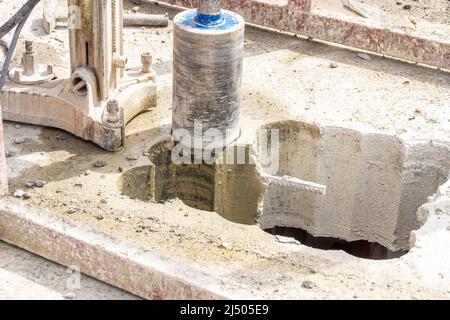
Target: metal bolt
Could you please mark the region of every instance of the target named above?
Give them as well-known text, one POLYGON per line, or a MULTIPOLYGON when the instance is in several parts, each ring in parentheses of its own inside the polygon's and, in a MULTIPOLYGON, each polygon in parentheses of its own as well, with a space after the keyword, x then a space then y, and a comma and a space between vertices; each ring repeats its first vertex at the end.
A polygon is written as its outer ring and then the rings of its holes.
POLYGON ((103 121, 105 123, 107 123, 114 126, 114 127, 118 126, 120 127, 121 126, 122 116, 121 107, 120 109, 119 102, 115 99, 109 99, 107 103, 105 117, 103 121))
POLYGON ((25 49, 27 54, 32 54, 34 53, 34 49, 33 45, 34 45, 33 41, 29 40, 25 40, 25 49))
POLYGON ((23 74, 26 76, 32 76, 38 73, 39 71, 39 66, 36 52, 34 50, 33 45, 33 41, 27 40, 25 42, 25 51, 23 55, 22 60, 23 74))
POLYGON ((115 54, 113 64, 114 62, 114 67, 118 69, 124 69, 127 63, 128 63, 128 59, 125 57, 118 55, 116 55, 115 54))
POLYGON ((114 117, 118 115, 120 110, 118 101, 115 99, 109 99, 107 103, 107 111, 110 116, 114 117))
POLYGON ((152 56, 150 52, 143 52, 141 56, 142 68, 142 72, 145 73, 149 73, 153 70, 151 69, 152 61, 152 56))

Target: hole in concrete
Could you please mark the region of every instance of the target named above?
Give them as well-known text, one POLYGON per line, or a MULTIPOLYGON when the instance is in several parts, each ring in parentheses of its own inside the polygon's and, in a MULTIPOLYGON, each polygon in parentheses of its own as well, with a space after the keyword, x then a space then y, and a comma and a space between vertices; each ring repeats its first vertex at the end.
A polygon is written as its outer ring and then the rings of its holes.
POLYGON ((151 167, 150 176, 150 199, 160 203, 172 199, 177 198, 181 200, 187 205, 200 210, 209 211, 214 211, 214 196, 215 174, 214 166, 205 164, 196 164, 176 165, 172 163, 171 156, 172 150, 174 146, 170 140, 154 146, 150 152, 150 160, 155 166, 151 167))
MULTIPOLYGON (((227 156, 230 152, 237 154, 237 149, 243 150, 246 155, 245 164, 234 164, 227 161, 218 161, 214 164, 191 164, 177 165, 172 162, 171 154, 175 144, 171 141, 165 141, 154 146, 150 151, 150 160, 153 165, 149 167, 136 168, 124 173, 119 182, 123 194, 133 198, 145 201, 163 202, 177 198, 184 202, 187 206, 204 211, 215 212, 230 221, 243 224, 256 224, 258 216, 258 203, 263 191, 263 185, 259 177, 255 164, 250 164, 249 150, 247 146, 232 148, 217 156, 217 160, 227 156)), ((235 155, 234 159, 239 158, 235 155)))
POLYGON ((265 166, 264 161, 272 156, 270 147, 258 145, 258 152, 264 174, 278 177, 289 176, 327 186, 326 195, 316 194, 287 185, 270 183, 263 197, 259 223, 261 228, 275 234, 278 232, 291 234, 305 244, 319 248, 339 248, 360 257, 377 258, 387 258, 396 257, 405 253, 415 244, 410 233, 422 227, 426 221, 426 215, 421 213, 419 209, 436 190, 442 184, 447 180, 450 167, 450 150, 448 145, 427 143, 407 144, 396 136, 372 133, 364 133, 346 128, 330 127, 320 128, 314 125, 298 121, 282 121, 263 126, 258 134, 258 141, 265 140, 261 137, 269 130, 277 130, 279 137, 278 162, 276 166, 265 166))
POLYGON ((176 165, 170 160, 174 145, 172 141, 165 141, 153 147, 150 151, 151 166, 133 169, 123 174, 121 181, 123 194, 145 201, 164 202, 178 197, 188 206, 205 211, 215 212, 230 221, 243 224, 259 224, 260 228, 270 233, 291 236, 314 248, 343 250, 358 257, 374 259, 390 259, 403 255, 415 244, 410 232, 423 226, 427 216, 418 210, 447 178, 450 171, 450 145, 425 143, 414 145, 407 145, 397 137, 383 134, 367 134, 348 129, 333 127, 320 128, 314 125, 297 121, 283 121, 263 126, 257 133, 257 146, 254 152, 250 146, 228 148, 219 156, 215 164, 176 165), (327 190, 325 195, 308 192, 300 188, 292 188, 292 184, 279 184, 270 182, 272 176, 279 177, 288 176, 326 186, 327 190), (280 144, 274 149, 262 141, 272 141, 270 135, 264 140, 263 131, 267 135, 272 129, 277 130, 280 144), (229 154, 236 160, 244 149, 245 164, 238 164, 228 159, 229 154), (254 165, 251 160, 257 156, 258 163, 254 165), (278 154, 280 158, 273 157, 273 151, 278 154))
POLYGON ((400 251, 394 252, 377 243, 361 240, 348 242, 348 241, 330 237, 316 237, 303 230, 294 228, 284 227, 275 227, 270 229, 266 229, 265 231, 270 234, 294 238, 304 245, 314 248, 324 250, 341 250, 347 252, 347 253, 360 258, 378 260, 399 258, 409 251, 400 251))

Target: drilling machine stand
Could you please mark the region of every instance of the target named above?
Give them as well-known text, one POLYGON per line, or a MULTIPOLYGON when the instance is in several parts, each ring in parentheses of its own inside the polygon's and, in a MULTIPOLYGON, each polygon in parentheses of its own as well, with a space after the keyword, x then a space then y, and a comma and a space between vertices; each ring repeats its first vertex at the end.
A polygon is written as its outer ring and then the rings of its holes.
POLYGON ((59 128, 98 145, 109 151, 117 151, 123 146, 125 135, 124 128, 126 124, 142 111, 156 105, 156 93, 155 74, 151 68, 151 53, 142 53, 142 69, 127 70, 127 61, 123 56, 123 0, 106 0, 102 1, 82 0, 68 0, 69 14, 76 14, 77 23, 69 29, 70 47, 70 78, 59 77, 57 69, 50 65, 39 65, 38 54, 34 49, 32 42, 28 41, 26 43, 21 65, 12 67, 0 98, 4 120, 14 121, 59 128))

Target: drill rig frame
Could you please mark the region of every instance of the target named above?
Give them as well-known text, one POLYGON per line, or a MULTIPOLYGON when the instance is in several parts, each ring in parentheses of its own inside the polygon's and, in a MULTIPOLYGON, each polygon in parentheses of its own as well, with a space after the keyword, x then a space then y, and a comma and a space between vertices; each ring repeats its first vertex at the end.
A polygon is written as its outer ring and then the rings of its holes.
POLYGON ((26 50, 23 55, 21 65, 11 68, 3 90, 0 94, 0 100, 4 120, 14 121, 59 128, 98 145, 109 151, 117 151, 124 145, 126 124, 141 112, 156 105, 156 76, 151 67, 151 53, 142 53, 142 67, 139 71, 126 69, 127 60, 123 55, 123 0, 92 1, 88 0, 68 0, 69 15, 77 21, 69 28, 70 48, 70 77, 64 77, 67 71, 39 64, 38 57, 31 42, 26 42, 26 50))

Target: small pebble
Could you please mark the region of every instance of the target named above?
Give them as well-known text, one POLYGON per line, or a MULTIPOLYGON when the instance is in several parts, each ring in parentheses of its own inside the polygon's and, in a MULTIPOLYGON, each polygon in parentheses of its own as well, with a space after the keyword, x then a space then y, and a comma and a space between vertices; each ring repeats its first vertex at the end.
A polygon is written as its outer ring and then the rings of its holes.
POLYGON ((56 137, 57 141, 58 140, 64 141, 68 139, 68 136, 66 134, 62 133, 60 135, 59 133, 56 137))
POLYGON ((360 58, 364 60, 371 61, 372 59, 373 58, 369 55, 365 53, 359 53, 356 55, 360 58))
POLYGON ((315 287, 314 283, 311 283, 313 282, 306 280, 308 281, 303 281, 302 283, 302 287, 306 289, 313 289, 315 287))
POLYGON ((104 216, 102 215, 98 215, 97 218, 99 220, 103 220, 104 218, 104 216))
POLYGON ((408 10, 409 10, 413 7, 410 5, 405 5, 404 4, 403 9, 408 10))
POLYGON ((104 161, 99 160, 94 163, 94 167, 100 168, 103 167, 104 167, 108 164, 104 161))
POLYGON ((46 181, 41 180, 37 180, 34 182, 36 187, 41 188, 45 186, 46 185, 46 181))
POLYGON ((66 299, 71 300, 76 299, 76 294, 71 292, 67 293, 64 295, 65 300, 66 299))
POLYGON ((127 160, 134 161, 139 159, 139 155, 137 154, 130 154, 128 155, 127 156, 127 160))
POLYGON ((329 66, 331 67, 329 68, 335 69, 333 68, 338 68, 338 67, 337 63, 333 62, 331 62, 329 66))
POLYGON ((25 185, 26 187, 31 188, 32 188, 36 185, 34 181, 28 181, 30 182, 26 182, 25 185))
POLYGON ((220 247, 221 247, 227 250, 231 250, 232 248, 231 244, 230 244, 226 242, 222 242, 220 245, 220 247))
POLYGON ((17 198, 21 198, 25 196, 26 194, 26 192, 20 189, 17 189, 13 194, 13 196, 17 198))
POLYGON ((68 214, 73 214, 77 212, 78 211, 80 210, 77 208, 71 208, 65 212, 68 214))
POLYGON ((15 156, 15 153, 11 151, 6 151, 5 154, 6 157, 9 158, 15 156))
POLYGON ((15 137, 14 141, 16 145, 17 144, 22 144, 26 142, 26 138, 22 137, 15 137))

